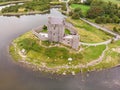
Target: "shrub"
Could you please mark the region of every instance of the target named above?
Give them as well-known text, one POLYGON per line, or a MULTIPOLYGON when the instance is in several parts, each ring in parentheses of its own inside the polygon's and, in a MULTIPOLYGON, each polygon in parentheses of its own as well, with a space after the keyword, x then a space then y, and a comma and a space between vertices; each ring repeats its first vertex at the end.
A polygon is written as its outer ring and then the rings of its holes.
POLYGON ((42 47, 40 47, 38 43, 34 40, 29 38, 24 38, 26 39, 23 39, 18 42, 18 47, 19 45, 20 49, 24 49, 28 52, 31 50, 39 52, 42 51, 42 47))
POLYGON ((45 26, 44 24, 43 29, 45 29, 46 31, 47 27, 46 24, 45 26))
POLYGON ((62 8, 60 8, 64 11, 67 11, 66 3, 62 3, 62 8))
POLYGON ((53 47, 46 49, 45 54, 47 57, 56 59, 59 58, 68 59, 69 57, 68 53, 69 51, 67 49, 58 47, 53 47))
POLYGON ((113 31, 118 32, 117 28, 115 27, 114 26, 113 31))
POLYGON ((79 19, 80 17, 79 13, 73 13, 72 15, 72 19, 79 19))

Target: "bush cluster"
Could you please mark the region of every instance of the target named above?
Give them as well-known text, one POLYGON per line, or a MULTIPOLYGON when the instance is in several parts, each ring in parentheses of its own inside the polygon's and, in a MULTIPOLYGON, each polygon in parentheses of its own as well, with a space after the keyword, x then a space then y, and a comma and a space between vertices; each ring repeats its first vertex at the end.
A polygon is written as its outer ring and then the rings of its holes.
POLYGON ((106 2, 98 0, 93 0, 90 5, 91 5, 89 11, 88 9, 87 16, 86 17, 91 19, 95 19, 95 22, 98 23, 120 23, 120 7, 116 4, 111 3, 113 2, 106 2))
POLYGON ((119 33, 120 35, 120 28, 115 27, 114 26, 113 31, 119 33))
POLYGON ((73 17, 71 18, 74 19, 80 19, 78 18, 83 17, 83 12, 82 14, 81 8, 76 8, 68 14, 73 17))

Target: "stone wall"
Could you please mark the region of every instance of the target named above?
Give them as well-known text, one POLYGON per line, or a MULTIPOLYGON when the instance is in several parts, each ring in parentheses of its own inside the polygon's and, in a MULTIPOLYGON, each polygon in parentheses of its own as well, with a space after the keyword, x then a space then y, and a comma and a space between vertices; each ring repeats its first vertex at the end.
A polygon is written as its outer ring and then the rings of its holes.
POLYGON ((79 48, 79 38, 80 40, 78 33, 77 35, 77 31, 75 27, 71 24, 67 22, 66 23, 64 19, 58 19, 60 18, 56 19, 55 17, 55 19, 52 17, 53 18, 49 17, 48 19, 47 30, 48 28, 48 33, 43 33, 42 30, 43 30, 43 26, 40 26, 34 29, 33 30, 33 34, 35 34, 39 39, 44 40, 49 40, 50 42, 54 41, 52 42, 58 42, 69 46, 76 50, 80 49, 79 48), (69 30, 71 34, 69 35, 65 35, 65 29, 68 29, 69 30))
POLYGON ((72 48, 76 50, 80 49, 79 48, 79 35, 73 35, 72 48))
POLYGON ((72 38, 67 38, 63 37, 63 39, 61 43, 62 43, 68 46, 72 46, 72 38))
POLYGON ((67 22, 65 22, 65 28, 69 30, 70 30, 70 31, 72 35, 76 35, 77 33, 77 31, 75 27, 71 24, 67 22))
POLYGON ((44 41, 49 39, 48 38, 47 36, 46 38, 46 34, 48 33, 42 33, 41 31, 43 30, 43 26, 38 26, 40 27, 35 28, 32 30, 33 34, 39 38, 39 39, 44 41), (45 34, 45 35, 44 36, 44 34, 45 34))
POLYGON ((66 45, 71 46, 73 49, 78 50, 79 48, 79 35, 70 35, 63 37, 63 39, 62 43, 66 45), (69 38, 70 37, 72 38, 69 38))

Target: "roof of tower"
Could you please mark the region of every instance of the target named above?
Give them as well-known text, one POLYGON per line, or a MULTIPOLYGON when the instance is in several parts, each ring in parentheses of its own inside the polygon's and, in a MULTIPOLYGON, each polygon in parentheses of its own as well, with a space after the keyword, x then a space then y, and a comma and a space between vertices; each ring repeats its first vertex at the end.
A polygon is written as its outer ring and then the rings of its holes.
POLYGON ((49 17, 49 22, 52 24, 63 24, 64 19, 59 17, 49 17))

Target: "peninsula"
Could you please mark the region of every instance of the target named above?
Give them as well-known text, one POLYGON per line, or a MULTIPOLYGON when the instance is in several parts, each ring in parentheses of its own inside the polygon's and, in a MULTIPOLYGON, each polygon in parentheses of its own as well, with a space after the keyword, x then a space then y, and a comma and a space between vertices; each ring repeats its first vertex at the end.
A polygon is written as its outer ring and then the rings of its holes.
MULTIPOLYGON (((120 64, 120 39, 119 28, 115 30, 109 30, 111 29, 105 27, 100 24, 104 21, 97 22, 95 21, 99 21, 97 16, 95 16, 91 13, 90 13, 93 8, 87 5, 87 6, 84 4, 88 4, 87 0, 86 1, 82 0, 82 3, 78 2, 75 3, 74 1, 70 0, 69 2, 65 3, 61 9, 67 16, 66 18, 54 16, 52 17, 48 17, 47 24, 41 26, 41 25, 35 28, 15 39, 10 46, 9 51, 13 58, 18 62, 24 63, 27 67, 27 65, 37 70, 39 70, 43 72, 59 74, 65 75, 70 74, 74 75, 77 73, 82 72, 80 73, 101 70, 117 66, 120 64), (79 7, 85 7, 80 9, 79 7), (90 16, 94 18, 90 18, 90 17, 90 16), (66 6, 65 8, 63 7, 66 6), (88 12, 86 11, 89 10, 88 12)), ((109 3, 96 1, 91 2, 91 4, 96 5, 99 3, 103 3, 109 7, 109 3)), ((110 14, 106 13, 107 17, 102 14, 103 15, 106 22, 112 24, 113 22, 107 22, 108 18, 110 18, 110 14)), ((111 19, 111 21, 113 20, 116 25, 118 25, 119 21, 117 14, 115 14, 117 18, 117 19, 111 19)), ((115 6, 116 10, 118 10, 117 6, 116 8, 115 6)), ((98 17, 102 19, 102 16, 98 17)), ((101 8, 99 7, 94 7, 97 8, 101 8)), ((93 11, 93 13, 97 13, 95 12, 93 11)), ((106 25, 105 22, 104 25, 106 25)))

